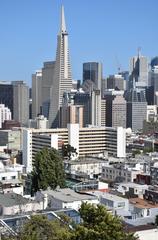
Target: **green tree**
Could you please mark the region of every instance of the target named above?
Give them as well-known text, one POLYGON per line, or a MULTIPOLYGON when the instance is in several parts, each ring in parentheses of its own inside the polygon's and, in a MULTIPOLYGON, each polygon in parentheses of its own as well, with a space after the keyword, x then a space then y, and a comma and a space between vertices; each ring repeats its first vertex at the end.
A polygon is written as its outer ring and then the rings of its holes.
POLYGON ((32 192, 36 192, 41 189, 44 190, 45 190, 49 187, 53 189, 54 189, 58 186, 63 187, 65 186, 65 176, 63 164, 62 159, 59 154, 57 150, 53 148, 50 149, 44 148, 36 154, 34 163, 33 164, 33 170, 31 174, 32 186, 32 192))
POLYGON ((109 213, 103 205, 94 206, 94 205, 83 203, 80 210, 79 209, 82 220, 81 224, 75 225, 70 229, 71 220, 67 217, 62 215, 60 216, 61 220, 57 220, 49 221, 45 216, 41 215, 36 215, 32 216, 30 220, 25 224, 17 239, 20 240, 46 240, 44 239, 51 240, 134 240, 139 239, 132 233, 127 233, 124 228, 124 227, 120 218, 109 213))
POLYGON ((57 220, 49 221, 46 216, 40 215, 34 215, 36 216, 32 216, 30 220, 25 224, 19 236, 19 240, 69 240, 71 235, 71 231, 70 231, 68 226, 61 221, 57 220))
POLYGON ((152 147, 150 148, 151 147, 147 148, 148 147, 144 148, 143 153, 148 153, 153 152, 153 148, 152 147))
POLYGON ((72 155, 75 154, 77 155, 78 154, 76 150, 76 148, 75 148, 69 144, 65 145, 62 145, 62 155, 65 159, 66 156, 70 161, 72 155))
POLYGON ((123 225, 120 218, 109 213, 104 206, 100 205, 96 207, 90 204, 84 203, 83 203, 80 210, 81 218, 83 219, 83 223, 77 226, 74 232, 73 238, 71 239, 76 240, 80 239, 83 240, 97 240, 95 239, 104 240, 134 240, 138 239, 134 235, 130 233, 126 233, 124 230, 123 225))

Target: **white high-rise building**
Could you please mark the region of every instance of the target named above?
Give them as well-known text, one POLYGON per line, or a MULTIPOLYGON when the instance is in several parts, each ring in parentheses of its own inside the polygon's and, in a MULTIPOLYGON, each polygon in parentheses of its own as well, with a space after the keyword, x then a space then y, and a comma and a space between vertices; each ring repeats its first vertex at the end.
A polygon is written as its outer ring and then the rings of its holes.
POLYGON ((42 70, 37 70, 35 74, 32 74, 32 118, 35 119, 33 118, 37 117, 37 115, 41 113, 42 101, 42 70))
POLYGON ((32 163, 34 162, 36 153, 45 148, 50 148, 54 147, 56 149, 61 153, 63 145, 69 144, 76 149, 77 153, 78 153, 77 157, 82 157, 95 155, 96 156, 102 156, 107 153, 116 157, 121 158, 126 157, 126 130, 121 127, 116 128, 106 127, 95 127, 93 126, 89 127, 79 128, 79 124, 68 124, 67 128, 45 129, 23 129, 23 162, 26 168, 27 173, 28 172, 32 171, 32 163))
POLYGON ((2 128, 2 123, 6 120, 11 120, 11 112, 9 108, 7 106, 6 108, 4 104, 0 104, 0 128, 2 128))
POLYGON ((55 66, 54 73, 53 84, 51 90, 50 100, 49 117, 49 123, 50 127, 58 127, 60 122, 59 115, 59 111, 62 104, 63 94, 65 92, 69 92, 72 88, 72 83, 71 68, 69 58, 68 37, 68 33, 66 29, 65 19, 64 12, 64 8, 62 5, 61 16, 61 24, 60 31, 57 38, 57 49, 55 66))
POLYGON ((94 90, 93 92, 92 90, 91 97, 91 103, 92 101, 91 108, 91 124, 94 126, 101 126, 101 94, 100 90, 94 90))

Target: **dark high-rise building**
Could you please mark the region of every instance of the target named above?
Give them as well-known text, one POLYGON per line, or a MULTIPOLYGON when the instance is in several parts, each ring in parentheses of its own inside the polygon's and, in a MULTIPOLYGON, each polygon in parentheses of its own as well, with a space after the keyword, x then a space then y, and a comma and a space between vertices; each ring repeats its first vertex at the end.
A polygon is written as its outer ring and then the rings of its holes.
POLYGON ((0 82, 0 102, 6 106, 11 110, 12 115, 12 119, 13 119, 19 122, 23 125, 27 125, 29 117, 29 89, 27 85, 22 81, 13 81, 12 83, 6 82, 0 82))
POLYGON ((86 62, 88 63, 83 63, 83 84, 86 80, 90 80, 95 84, 95 88, 101 90, 101 86, 102 74, 102 64, 97 62, 86 62))
POLYGON ((152 70, 155 66, 158 66, 158 56, 154 57, 151 61, 151 66, 152 70))
POLYGON ((83 125, 86 126, 89 124, 91 124, 91 98, 89 93, 79 92, 77 92, 74 96, 74 104, 77 105, 83 105, 83 125))
POLYGON ((4 82, 0 82, 0 103, 4 104, 4 105, 10 109, 12 116, 13 118, 13 85, 9 82, 2 81, 4 82))
POLYGON ((149 105, 154 105, 154 86, 150 86, 148 87, 147 87, 145 91, 147 103, 149 105))
MULTIPOLYGON (((45 62, 44 61, 43 66, 41 74, 40 72, 36 74, 36 78, 37 88, 35 88, 38 95, 38 100, 36 106, 38 109, 38 113, 41 113, 41 105, 42 107, 42 114, 46 117, 48 118, 49 116, 49 109, 47 109, 48 103, 50 106, 50 101, 51 95, 50 97, 51 91, 51 89, 53 85, 54 77, 55 65, 55 61, 47 61, 49 62, 45 62)), ((37 117, 37 114, 36 115, 37 117)))

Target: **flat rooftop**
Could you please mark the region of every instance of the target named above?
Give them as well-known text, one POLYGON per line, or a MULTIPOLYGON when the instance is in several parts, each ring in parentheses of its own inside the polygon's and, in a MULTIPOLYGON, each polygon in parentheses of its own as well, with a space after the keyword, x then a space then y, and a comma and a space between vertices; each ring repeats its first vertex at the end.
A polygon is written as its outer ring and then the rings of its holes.
POLYGON ((78 193, 73 190, 69 188, 63 188, 65 189, 50 190, 42 191, 43 194, 47 194, 61 201, 68 202, 78 201, 87 200, 94 200, 98 198, 95 196, 93 196, 89 194, 82 194, 78 193))
POLYGON ((91 158, 93 159, 88 158, 87 160, 86 158, 84 159, 75 160, 69 161, 65 161, 63 162, 68 163, 72 165, 84 164, 88 164, 103 163, 108 163, 108 161, 103 159, 99 159, 95 158, 97 159, 91 158))
POLYGON ((123 201, 128 201, 128 199, 124 198, 121 197, 116 195, 105 192, 97 191, 90 191, 92 192, 87 192, 93 195, 98 197, 102 197, 108 200, 113 201, 120 201, 118 202, 123 201))
POLYGON ((129 199, 130 204, 131 204, 136 207, 139 208, 143 209, 146 208, 148 209, 153 208, 158 208, 158 204, 153 204, 150 202, 143 199, 137 198, 133 198, 129 199))
POLYGON ((129 183, 121 183, 116 186, 120 187, 118 186, 124 186, 134 188, 143 188, 148 189, 149 187, 149 185, 143 184, 139 184, 131 182, 127 182, 129 183))

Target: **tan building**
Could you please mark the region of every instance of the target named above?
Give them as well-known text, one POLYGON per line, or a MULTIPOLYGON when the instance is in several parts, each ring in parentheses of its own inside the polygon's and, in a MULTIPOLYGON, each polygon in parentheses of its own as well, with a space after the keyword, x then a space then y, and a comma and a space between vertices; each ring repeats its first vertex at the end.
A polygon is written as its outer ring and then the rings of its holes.
POLYGON ((126 101, 123 96, 119 95, 117 95, 114 99, 112 103, 112 127, 116 127, 123 126, 121 127, 126 128, 126 101))
POLYGON ((80 127, 83 127, 83 110, 84 106, 82 105, 64 105, 66 106, 62 106, 60 112, 61 127, 63 128, 67 127, 67 123, 74 124, 78 123, 80 127))

